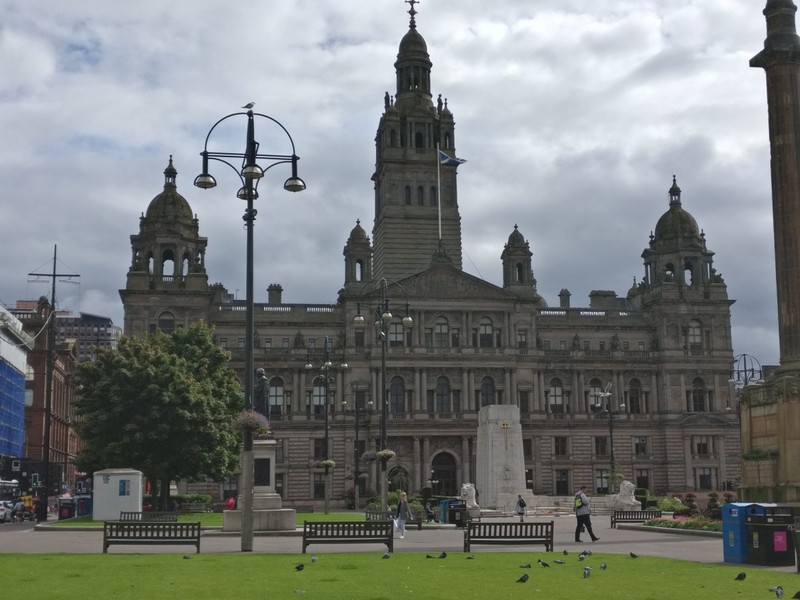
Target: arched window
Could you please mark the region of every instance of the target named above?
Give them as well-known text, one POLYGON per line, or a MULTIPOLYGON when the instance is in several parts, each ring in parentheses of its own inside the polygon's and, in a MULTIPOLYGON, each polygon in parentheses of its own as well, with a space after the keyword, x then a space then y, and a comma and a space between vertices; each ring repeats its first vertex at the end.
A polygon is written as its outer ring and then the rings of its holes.
POLYGON ((707 395, 703 379, 698 377, 693 380, 692 388, 689 392, 690 396, 690 405, 687 409, 694 412, 706 412, 708 409, 706 402, 707 395))
POLYGON ((419 131, 415 133, 415 148, 423 148, 424 146, 424 137, 423 133, 419 131))
POLYGON ((449 325, 447 319, 443 317, 438 317, 434 325, 433 345, 437 348, 442 348, 449 347, 449 325))
POLYGON ((595 407, 595 410, 606 408, 606 403, 601 395, 603 392, 601 381, 594 377, 589 383, 588 396, 589 408, 595 407))
POLYGON ((480 321, 478 333, 478 346, 484 348, 493 347, 493 343, 494 331, 491 320, 487 317, 483 317, 480 321))
POLYGON ((405 389, 403 377, 396 376, 391 379, 389 392, 390 400, 390 410, 392 414, 405 414, 405 389))
POLYGON ((702 324, 697 320, 693 320, 688 323, 687 332, 687 340, 690 349, 698 349, 702 347, 702 324))
POLYGON ((675 282, 675 269, 674 264, 670 263, 665 266, 664 275, 664 281, 669 282, 675 282))
POLYGON ((524 280, 524 267, 522 263, 516 263, 514 271, 514 279, 516 283, 522 283, 524 280))
POLYGON ((687 262, 684 266, 684 283, 688 286, 693 285, 694 281, 693 267, 691 263, 687 262))
POLYGON ((159 315, 158 322, 158 330, 166 334, 170 334, 174 332, 176 327, 174 314, 170 312, 164 312, 159 315))
POLYGON ((642 398, 641 382, 637 379, 631 379, 628 391, 628 411, 632 414, 640 414, 644 412, 642 398))
POLYGON ((358 282, 362 282, 364 279, 364 261, 360 259, 355 262, 355 280, 358 282))
POLYGON ((436 397, 436 412, 439 414, 448 414, 451 412, 450 391, 450 386, 448 378, 441 375, 437 380, 435 393, 436 397))
POLYGON ((313 383, 311 409, 312 414, 317 415, 325 415, 326 403, 324 381, 322 377, 316 377, 313 383))
POLYGON ((395 347, 401 347, 405 345, 405 329, 401 321, 393 321, 389 324, 388 331, 388 341, 390 346, 395 347))
POLYGON ((147 272, 152 275, 154 272, 155 262, 154 257, 152 253, 148 253, 146 261, 147 263, 147 272))
POLYGON ((273 419, 280 419, 284 412, 284 383, 283 379, 279 377, 275 377, 270 381, 268 394, 269 402, 269 413, 268 418, 273 419))
POLYGON ((424 190, 423 186, 418 186, 417 191, 417 203, 420 207, 424 205, 424 190))
POLYGON ((182 260, 181 269, 181 274, 184 278, 185 277, 189 274, 190 268, 190 259, 187 253, 182 260))
POLYGON ((561 380, 555 377, 550 383, 550 387, 547 394, 547 399, 550 413, 556 414, 565 412, 564 394, 561 380))
POLYGON ((396 130, 392 129, 390 132, 390 146, 392 147, 396 147, 397 145, 397 134, 396 130))
POLYGON ((435 186, 431 186, 430 190, 431 204, 433 207, 437 206, 438 202, 438 198, 437 189, 435 186))
POLYGON ((496 403, 495 387, 494 380, 490 377, 487 376, 482 379, 481 386, 481 407, 491 405, 496 403))
POLYGON ((171 249, 166 249, 162 254, 161 269, 162 277, 165 278, 169 277, 173 277, 176 273, 175 257, 171 249))
POLYGON ((404 193, 405 203, 407 205, 411 205, 411 187, 407 184, 404 189, 404 193))

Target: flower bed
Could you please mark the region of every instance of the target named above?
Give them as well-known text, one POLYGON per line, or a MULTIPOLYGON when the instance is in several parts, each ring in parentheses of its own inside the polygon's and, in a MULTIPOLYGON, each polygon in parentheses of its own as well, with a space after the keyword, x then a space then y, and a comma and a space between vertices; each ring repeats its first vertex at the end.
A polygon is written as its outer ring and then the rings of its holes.
POLYGON ((656 519, 644 522, 644 526, 686 530, 722 532, 722 522, 717 520, 713 520, 703 516, 686 517, 681 516, 671 519, 656 519))

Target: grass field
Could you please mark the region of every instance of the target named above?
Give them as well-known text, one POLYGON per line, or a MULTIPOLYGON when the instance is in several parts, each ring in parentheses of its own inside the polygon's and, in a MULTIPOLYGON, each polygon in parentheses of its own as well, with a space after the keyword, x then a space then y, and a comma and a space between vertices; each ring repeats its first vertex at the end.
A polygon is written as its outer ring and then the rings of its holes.
POLYGON ((569 599, 664 600, 703 598, 774 598, 767 588, 782 584, 789 599, 800 586, 798 575, 740 566, 705 564, 663 559, 597 553, 581 562, 575 554, 567 556, 551 553, 451 553, 445 559, 427 558, 427 554, 397 553, 384 560, 380 552, 364 554, 155 554, 124 554, 118 550, 115 554, 99 555, 50 554, 46 555, 0 554, 3 598, 72 600, 89 598, 140 599, 183 598, 216 600, 241 597, 287 599, 301 596, 305 598, 369 600, 418 599, 428 600, 541 598, 551 600, 569 599), (735 581, 735 575, 743 570, 748 575, 744 581, 735 581), (593 567, 589 579, 582 577, 585 565, 593 567), (516 581, 524 572, 530 576, 525 584, 516 581), (539 566, 537 559, 549 562, 550 568, 539 566), (305 565, 301 572, 294 568, 299 562, 305 565), (519 568, 525 563, 533 565, 530 569, 519 568), (564 560, 566 564, 555 564, 555 559, 564 560), (604 561, 608 569, 599 568, 604 561))
MULTIPOLYGON (((362 521, 366 518, 363 512, 346 512, 342 513, 330 513, 326 515, 322 513, 296 513, 296 525, 301 528, 304 521, 362 521)), ((223 527, 223 513, 178 513, 178 522, 201 522, 202 527, 223 527)), ((49 525, 65 527, 81 526, 92 527, 103 527, 103 521, 93 521, 91 517, 86 516, 69 519, 48 521, 49 525)))

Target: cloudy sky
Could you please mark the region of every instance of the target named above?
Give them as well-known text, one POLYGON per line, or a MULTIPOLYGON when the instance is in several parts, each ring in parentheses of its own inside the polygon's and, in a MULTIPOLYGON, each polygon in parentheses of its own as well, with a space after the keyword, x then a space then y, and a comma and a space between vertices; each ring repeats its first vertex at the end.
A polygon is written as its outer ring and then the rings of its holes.
MULTIPOLYGON (((261 184, 256 225, 256 301, 266 301, 266 286, 276 281, 284 287, 284 302, 334 302, 344 276, 342 248, 357 218, 371 231, 373 215, 374 138, 386 91, 394 93, 394 59, 410 18, 403 0, 286 0, 101 2, 82 0, 0 0, 0 85, 1 303, 49 294, 49 284, 31 282, 27 273, 52 270, 53 245, 58 244, 58 272, 80 273, 80 284, 58 282, 58 308, 104 315, 122 325, 121 289, 131 260, 129 235, 138 233, 139 216, 163 187, 163 170, 173 154, 178 186, 199 218, 201 235, 208 236, 207 267, 210 279, 244 296, 244 235, 236 175, 217 169, 218 188, 206 191, 192 187, 206 133, 217 120, 247 102, 283 123, 294 138, 307 191, 297 195, 281 190, 288 173, 276 167, 261 184)), ((591 289, 615 290, 621 297, 643 273, 641 254, 659 217, 666 211, 673 172, 682 190, 683 206, 698 220, 732 299, 733 349, 774 365, 778 360, 765 75, 747 63, 764 45, 763 0, 421 0, 416 21, 433 61, 432 92, 447 98, 456 121, 456 154, 470 161, 458 169, 465 270, 494 283, 502 283, 500 253, 515 224, 531 244, 539 292, 554 306, 563 287, 572 291, 572 306, 586 306, 591 289)), ((263 151, 285 151, 278 139, 255 130, 263 151)), ((242 151, 244 129, 222 140, 225 150, 242 151)))

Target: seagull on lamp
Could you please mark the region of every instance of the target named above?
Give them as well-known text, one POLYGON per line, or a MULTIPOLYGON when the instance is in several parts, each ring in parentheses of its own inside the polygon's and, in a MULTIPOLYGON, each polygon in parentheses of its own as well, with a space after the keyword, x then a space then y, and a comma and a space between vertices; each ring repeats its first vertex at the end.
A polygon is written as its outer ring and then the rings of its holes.
POLYGON ((241 107, 244 109, 251 109, 254 107, 255 103, 254 102, 250 102, 245 105, 241 107))

